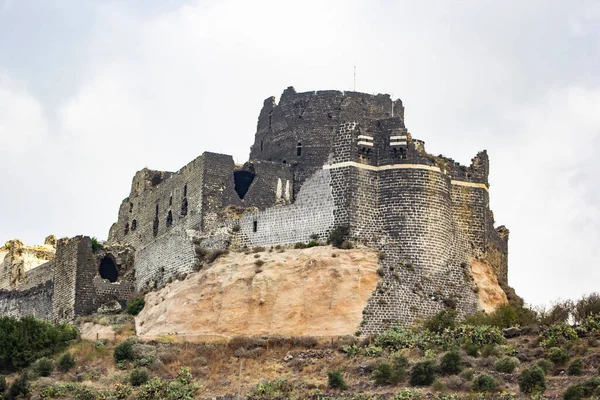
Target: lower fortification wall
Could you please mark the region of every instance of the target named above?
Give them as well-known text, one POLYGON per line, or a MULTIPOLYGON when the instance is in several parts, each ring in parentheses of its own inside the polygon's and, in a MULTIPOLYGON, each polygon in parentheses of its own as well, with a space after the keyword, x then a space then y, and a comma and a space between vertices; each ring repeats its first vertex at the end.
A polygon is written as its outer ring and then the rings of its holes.
POLYGON ((38 318, 51 321, 52 317, 53 291, 54 287, 52 279, 45 282, 45 283, 22 290, 0 290, 0 316, 20 317, 27 316, 34 316, 38 318))

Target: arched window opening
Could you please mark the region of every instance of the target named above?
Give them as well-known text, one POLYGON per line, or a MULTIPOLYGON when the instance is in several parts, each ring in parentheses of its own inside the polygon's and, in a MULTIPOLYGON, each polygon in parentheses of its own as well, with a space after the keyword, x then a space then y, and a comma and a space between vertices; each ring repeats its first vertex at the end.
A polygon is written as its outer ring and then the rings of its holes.
POLYGON ((111 256, 105 256, 102 260, 99 267, 99 273, 101 278, 107 280, 112 283, 116 282, 118 279, 118 271, 116 266, 111 256))
POLYGON ((168 227, 172 226, 173 222, 173 217, 172 212, 170 209, 167 216, 166 225, 168 227))
POLYGON ((187 197, 187 185, 188 184, 184 185, 184 189, 183 194, 184 197, 187 197))
POLYGON ((263 144, 263 140, 261 140, 260 143, 260 151, 262 152, 264 147, 263 144))
POLYGON ((234 181, 235 185, 234 188, 240 199, 244 199, 245 195, 246 195, 249 188, 253 181, 255 176, 252 172, 246 171, 236 171, 233 173, 234 177, 234 181))
POLYGON ((173 198, 173 196, 170 196, 169 201, 169 206, 172 206, 173 198))
POLYGON ((297 153, 297 155, 298 157, 302 155, 302 143, 300 142, 298 142, 296 147, 297 153))

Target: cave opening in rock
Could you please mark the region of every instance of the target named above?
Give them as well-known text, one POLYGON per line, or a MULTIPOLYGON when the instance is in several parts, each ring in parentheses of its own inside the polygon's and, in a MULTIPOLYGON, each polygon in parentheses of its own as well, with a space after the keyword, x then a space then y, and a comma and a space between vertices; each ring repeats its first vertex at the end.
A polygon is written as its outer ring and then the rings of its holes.
POLYGON ((99 271, 101 278, 109 280, 109 282, 113 283, 117 281, 118 277, 118 271, 114 261, 111 256, 105 256, 102 260, 100 264, 99 271))
POLYGON ((234 175, 235 189, 240 199, 243 199, 255 177, 254 173, 247 171, 237 171, 232 175, 234 175))

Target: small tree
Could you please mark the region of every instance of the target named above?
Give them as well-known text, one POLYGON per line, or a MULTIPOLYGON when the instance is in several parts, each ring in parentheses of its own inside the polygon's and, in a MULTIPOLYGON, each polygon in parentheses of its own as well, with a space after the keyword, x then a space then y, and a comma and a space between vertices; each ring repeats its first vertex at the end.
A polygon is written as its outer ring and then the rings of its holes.
POLYGON ((494 378, 486 374, 482 374, 475 377, 475 378, 471 387, 472 391, 485 392, 490 392, 496 390, 498 383, 494 379, 494 378))
POLYGON ((523 393, 528 394, 540 394, 544 392, 546 388, 546 383, 544 370, 538 366, 532 366, 522 371, 521 375, 520 375, 518 380, 520 389, 523 393))
POLYGON ((125 312, 128 314, 133 315, 137 315, 141 312, 145 305, 145 302, 144 297, 137 297, 131 300, 130 300, 126 307, 125 312))
POLYGON ((116 362, 129 361, 133 360, 133 344, 129 341, 124 341, 115 347, 114 352, 114 358, 116 362))
POLYGON ((348 387, 342 374, 341 370, 336 370, 332 371, 328 371, 327 373, 328 377, 328 387, 330 388, 334 388, 342 390, 344 390, 348 387))
POLYGON ((431 332, 440 334, 444 332, 445 329, 451 329, 455 327, 456 323, 457 312, 454 310, 442 310, 431 317, 424 322, 423 327, 431 332))
POLYGON ((53 361, 45 357, 40 359, 39 359, 35 365, 35 371, 38 375, 42 377, 46 377, 50 375, 52 373, 53 367, 53 361))
POLYGON ((461 364, 461 360, 460 353, 454 350, 448 352, 442 356, 440 363, 440 371, 444 374, 448 375, 452 375, 460 373, 462 369, 461 364))
POLYGON ((583 362, 579 357, 571 362, 567 370, 567 374, 573 376, 580 376, 583 374, 584 368, 584 364, 583 362))
POLYGON ((429 386, 434 382, 435 378, 435 366, 432 360, 427 360, 416 363, 411 370, 410 383, 413 386, 429 386))
POLYGON ((68 353, 64 353, 59 359, 58 364, 60 370, 64 372, 68 371, 75 366, 75 360, 72 354, 68 353))
POLYGON ((146 383, 148 380, 148 374, 146 370, 144 369, 135 369, 131 372, 130 377, 130 382, 132 386, 139 386, 146 383))

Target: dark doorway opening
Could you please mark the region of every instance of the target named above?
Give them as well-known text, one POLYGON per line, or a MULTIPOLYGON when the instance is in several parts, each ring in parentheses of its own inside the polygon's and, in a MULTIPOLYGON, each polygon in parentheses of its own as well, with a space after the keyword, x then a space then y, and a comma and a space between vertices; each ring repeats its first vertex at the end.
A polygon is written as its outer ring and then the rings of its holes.
POLYGON ((117 281, 118 277, 118 271, 116 266, 113 260, 110 256, 105 256, 102 260, 100 264, 99 271, 101 278, 109 280, 109 282, 113 283, 117 281))
POLYGON ((243 199, 247 192, 250 186, 253 181, 255 176, 252 172, 246 171, 237 171, 232 175, 234 175, 235 189, 240 199, 243 199))

